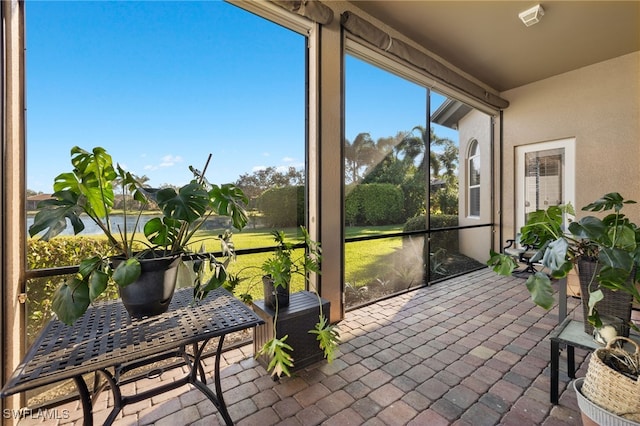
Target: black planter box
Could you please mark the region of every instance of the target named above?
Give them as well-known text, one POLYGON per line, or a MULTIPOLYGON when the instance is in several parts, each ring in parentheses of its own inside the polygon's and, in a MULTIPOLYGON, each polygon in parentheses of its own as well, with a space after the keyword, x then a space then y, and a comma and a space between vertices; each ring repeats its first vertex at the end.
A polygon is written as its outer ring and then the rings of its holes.
MULTIPOLYGON (((320 348, 315 334, 309 333, 318 321, 319 313, 318 296, 314 293, 306 291, 290 294, 290 301, 289 306, 279 309, 277 325, 277 338, 289 335, 285 342, 293 348, 292 356, 294 365, 290 372, 301 369, 324 359, 323 352, 320 348)), ((273 318, 275 314, 274 310, 265 306, 263 299, 253 302, 253 308, 259 317, 264 320, 265 324, 254 328, 254 353, 258 352, 266 342, 273 338, 273 318)), ((329 301, 322 299, 322 310, 328 321, 330 321, 329 315, 330 305, 329 301)), ((257 361, 266 368, 270 360, 265 356, 258 356, 257 361)))

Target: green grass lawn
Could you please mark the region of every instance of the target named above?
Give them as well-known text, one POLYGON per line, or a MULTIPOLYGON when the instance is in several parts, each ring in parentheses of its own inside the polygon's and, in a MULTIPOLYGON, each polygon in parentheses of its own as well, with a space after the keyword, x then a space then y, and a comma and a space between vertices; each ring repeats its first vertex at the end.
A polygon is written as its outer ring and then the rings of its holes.
MULTIPOLYGON (((345 265, 344 278, 347 304, 364 302, 362 297, 373 298, 422 284, 424 280, 424 260, 422 256, 422 239, 414 239, 415 245, 408 244, 410 238, 394 237, 366 241, 348 242, 345 246, 345 265)), ((35 269, 77 264, 79 259, 96 250, 96 241, 105 241, 103 236, 58 238, 40 248, 38 244, 29 245, 33 250, 29 251, 30 267, 35 269)), ((230 274, 239 276, 240 282, 234 293, 237 297, 246 292, 255 300, 264 299, 261 266, 272 254, 268 252, 264 253, 238 255, 230 264, 228 270, 230 274)), ((29 295, 28 307, 30 322, 34 327, 50 318, 50 296, 63 278, 59 277, 28 279, 29 295)), ((241 232, 235 232, 232 240, 237 250, 253 248, 274 248, 275 244, 270 229, 246 229, 241 232)), ((402 225, 377 227, 350 227, 345 230, 345 238, 373 235, 381 235, 400 232, 402 225)), ((477 267, 479 263, 447 252, 443 262, 447 274, 463 272, 471 267, 477 267)), ((219 240, 210 237, 219 235, 223 230, 200 231, 198 241, 191 248, 198 252, 202 244, 207 252, 220 252, 219 240)), ((283 229, 290 242, 302 242, 302 236, 298 228, 283 229)), ((304 276, 294 274, 291 293, 305 289, 304 276)), ((294 259, 304 255, 304 249, 294 250, 294 259)), ((181 286, 192 286, 192 280, 185 280, 181 286)), ((109 295, 117 298, 115 289, 109 295)))
MULTIPOLYGON (((383 275, 388 275, 389 264, 384 262, 402 246, 402 238, 393 238, 349 243, 345 246, 346 281, 354 285, 364 285, 383 275)), ((250 293, 254 299, 262 299, 263 295, 260 265, 271 255, 269 253, 239 255, 230 265, 229 272, 240 276, 242 280, 235 293, 250 293)), ((245 230, 233 234, 233 242, 237 250, 262 247, 274 247, 275 244, 270 230, 254 229, 245 230)), ((394 233, 403 230, 401 225, 393 226, 369 227, 348 227, 345 232, 346 238, 353 237, 394 233)), ((299 228, 292 228, 283 229, 289 241, 297 243, 303 241, 299 228)), ((305 288, 303 276, 294 276, 291 292, 299 291, 305 288)), ((210 238, 204 242, 206 251, 216 251, 220 250, 218 242, 210 238)), ((217 235, 219 231, 204 231, 199 234, 204 238, 217 235)), ((300 249, 294 252, 294 259, 302 256, 304 252, 300 249)))
MULTIPOLYGON (((388 260, 402 245, 402 238, 393 238, 349 243, 345 246, 345 281, 354 286, 367 285, 380 277, 389 276, 394 266, 388 260)), ((241 281, 234 294, 248 293, 255 299, 263 299, 262 272, 260 267, 272 253, 242 254, 231 263, 227 271, 240 277, 241 281)), ((72 241, 83 238, 87 244, 78 245, 80 240, 68 247, 74 254, 63 254, 66 245, 62 244, 56 251, 57 255, 52 255, 50 250, 43 247, 44 252, 32 254, 41 260, 30 268, 44 268, 77 264, 78 258, 85 257, 83 253, 89 248, 96 246, 95 241, 102 241, 106 238, 101 235, 88 237, 67 237, 56 239, 57 242, 72 241)), ((275 246, 271 231, 266 229, 246 229, 241 232, 234 233, 232 240, 237 250, 275 246)), ((38 299, 38 312, 42 311, 43 318, 47 316, 49 301, 48 296, 61 280, 60 276, 35 280, 29 280, 30 294, 38 299)), ((219 235, 223 230, 200 231, 191 248, 198 252, 202 246, 209 252, 217 252, 221 250, 217 239, 210 237, 219 235)), ((386 234, 401 231, 401 225, 396 226, 372 227, 357 227, 347 228, 345 233, 347 238, 368 235, 386 234)), ((298 228, 283 229, 289 241, 298 243, 303 240, 298 228)), ((291 291, 296 292, 305 289, 304 278, 300 275, 294 275, 291 291)), ((294 250, 294 259, 304 255, 303 249, 294 250)), ((189 285, 189 281, 184 285, 189 285)))

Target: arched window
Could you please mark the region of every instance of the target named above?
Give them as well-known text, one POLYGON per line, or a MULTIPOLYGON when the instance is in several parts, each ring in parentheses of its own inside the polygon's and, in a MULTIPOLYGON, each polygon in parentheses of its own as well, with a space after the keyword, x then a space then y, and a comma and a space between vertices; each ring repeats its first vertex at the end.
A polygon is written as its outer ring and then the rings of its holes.
POLYGON ((480 185, 481 181, 480 168, 480 155, 478 141, 474 139, 470 142, 468 153, 468 215, 474 217, 480 217, 480 185))

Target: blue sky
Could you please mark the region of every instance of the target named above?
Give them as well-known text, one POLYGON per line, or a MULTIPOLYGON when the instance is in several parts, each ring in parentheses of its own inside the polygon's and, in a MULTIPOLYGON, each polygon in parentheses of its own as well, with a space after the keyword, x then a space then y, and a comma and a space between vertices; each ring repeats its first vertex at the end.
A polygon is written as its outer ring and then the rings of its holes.
MULTIPOLYGON (((206 173, 209 181, 221 183, 234 181, 242 174, 267 166, 302 166, 304 162, 304 37, 221 1, 162 2, 158 1, 27 1, 27 187, 37 191, 50 192, 55 175, 70 170, 69 151, 74 144, 90 150, 94 146, 104 146, 120 164, 135 174, 149 176, 151 185, 186 183, 189 178, 188 166, 202 167, 208 154, 213 152, 213 164, 206 173)), ((346 138, 352 140, 360 132, 370 132, 374 139, 391 136, 425 122, 425 90, 353 58, 347 58, 346 138)))

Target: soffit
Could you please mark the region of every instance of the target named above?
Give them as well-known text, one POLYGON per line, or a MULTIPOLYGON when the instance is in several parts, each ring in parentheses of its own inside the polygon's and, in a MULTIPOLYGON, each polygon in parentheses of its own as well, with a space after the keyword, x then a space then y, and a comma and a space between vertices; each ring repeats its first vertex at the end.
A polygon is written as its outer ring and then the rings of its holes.
POLYGON ((458 68, 498 91, 504 91, 599 62, 640 50, 640 1, 557 1, 539 2, 546 12, 538 24, 526 28, 517 14, 539 3, 526 1, 389 1, 353 0, 349 3, 391 27, 458 68))

